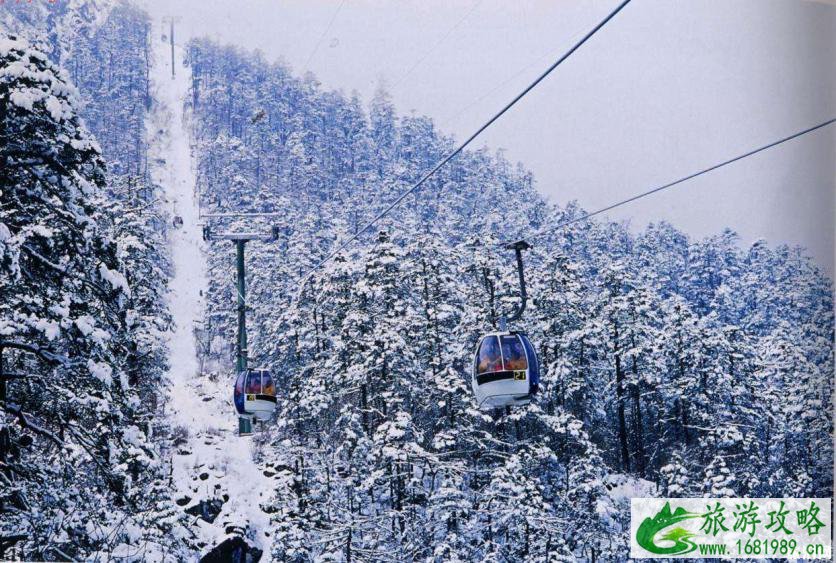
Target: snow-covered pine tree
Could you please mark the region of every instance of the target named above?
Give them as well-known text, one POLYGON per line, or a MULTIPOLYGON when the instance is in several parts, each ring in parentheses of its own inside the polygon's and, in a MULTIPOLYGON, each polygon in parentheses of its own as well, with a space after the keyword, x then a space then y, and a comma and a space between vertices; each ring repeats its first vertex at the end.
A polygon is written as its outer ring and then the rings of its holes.
MULTIPOLYGON (((530 333, 543 362, 543 391, 532 406, 495 418, 474 408, 468 378, 477 338, 516 300, 514 272, 507 252, 488 250, 542 222, 552 224, 584 214, 576 203, 550 207, 536 193, 530 173, 488 149, 463 152, 381 225, 392 234, 387 247, 367 232, 352 250, 311 277, 300 302, 288 307, 301 276, 339 242, 352 235, 452 143, 425 116, 399 116, 385 91, 375 96, 365 116, 357 98, 323 90, 312 75, 297 78, 285 64, 266 64, 259 55, 197 39, 188 49, 196 86, 188 105, 193 111, 200 188, 210 209, 222 211, 220 203, 248 211, 279 210, 289 219, 276 246, 252 251, 250 317, 260 362, 280 371, 280 413, 271 435, 279 452, 293 452, 291 493, 275 501, 295 517, 275 524, 290 548, 301 530, 319 544, 303 557, 340 560, 391 556, 470 560, 525 552, 524 530, 510 526, 489 545, 481 543, 491 511, 529 518, 503 497, 507 483, 495 482, 489 507, 485 497, 495 471, 531 480, 528 471, 509 471, 504 461, 532 447, 550 462, 538 467, 539 483, 524 483, 542 496, 522 495, 526 507, 539 506, 543 521, 561 520, 546 532, 546 543, 528 544, 552 559, 605 559, 623 554, 623 499, 614 499, 606 484, 617 480, 676 495, 704 494, 712 487, 779 495, 785 463, 799 476, 808 462, 797 454, 804 440, 824 450, 832 416, 803 439, 796 426, 775 424, 785 413, 763 409, 777 389, 806 408, 792 414, 800 421, 831 404, 795 385, 771 386, 792 358, 804 367, 803 386, 830 388, 821 374, 832 373, 832 286, 815 265, 798 251, 759 244, 743 252, 733 231, 695 241, 668 224, 653 225, 637 235, 621 223, 582 221, 539 238, 525 260, 531 300, 521 328, 530 333), (782 356, 764 342, 784 320, 790 326, 780 337, 795 346, 782 356), (629 474, 620 476, 621 435, 625 435, 629 474), (761 464, 745 463, 752 451, 772 461, 761 464), (615 356, 620 357, 622 390, 617 394, 615 356), (476 261, 468 244, 476 238, 483 246, 476 261), (487 267, 494 293, 492 301, 481 267, 487 267), (786 436, 791 458, 782 453, 786 436)), ((210 257, 212 283, 207 302, 220 330, 232 331, 229 248, 213 248, 210 257)), ((813 461, 804 490, 831 491, 830 464, 813 461)))
POLYGON ((3 533, 22 534, 24 552, 33 558, 86 557, 154 534, 142 528, 150 500, 146 495, 159 465, 155 448, 148 442, 148 410, 139 397, 135 368, 137 344, 131 329, 137 320, 129 317, 132 292, 124 273, 118 244, 108 236, 115 231, 112 215, 102 205, 106 170, 98 145, 82 125, 77 113, 78 95, 67 76, 41 53, 13 36, 1 36, 0 41, 0 156, 3 172, 0 176, 0 341, 5 369, 24 375, 12 381, 4 398, 2 431, 11 447, 3 446, 4 467, 0 474, 6 483, 0 501, 3 533))

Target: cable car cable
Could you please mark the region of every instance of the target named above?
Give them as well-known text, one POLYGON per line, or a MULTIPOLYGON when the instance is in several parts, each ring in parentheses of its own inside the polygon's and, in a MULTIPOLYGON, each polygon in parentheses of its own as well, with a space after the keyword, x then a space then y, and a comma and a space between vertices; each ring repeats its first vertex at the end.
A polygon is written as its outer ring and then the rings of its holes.
POLYGON ((419 188, 441 168, 460 153, 474 140, 550 74, 554 70, 567 59, 603 27, 632 0, 623 0, 622 2, 560 57, 514 98, 480 127, 454 150, 442 159, 410 188, 401 194, 390 204, 370 221, 309 270, 302 278, 299 283, 299 295, 312 274, 331 260, 350 245, 419 188))
MULTIPOLYGON (((478 104, 510 83, 530 69, 540 64, 540 61, 544 59, 550 59, 559 53, 555 53, 555 48, 552 48, 538 56, 517 70, 487 91, 482 93, 465 105, 460 107, 456 110, 440 119, 440 123, 446 124, 449 128, 452 124, 457 122, 461 116, 478 104)), ((581 35, 583 31, 579 31, 572 34, 570 41, 581 35)), ((584 16, 590 10, 586 9, 584 16)))
POLYGON ((345 0, 342 0, 334 12, 329 22, 319 38, 314 48, 308 57, 303 67, 302 74, 306 72, 310 63, 319 49, 325 37, 331 29, 335 20, 345 3, 345 0))
POLYGON ((469 18, 476 9, 482 4, 484 0, 476 0, 469 10, 451 27, 447 31, 440 39, 417 60, 413 64, 406 72, 397 79, 391 87, 392 91, 396 90, 398 86, 406 80, 416 68, 422 64, 442 43, 446 41, 449 37, 465 20, 469 18))
POLYGON ((533 240, 546 234, 606 212, 621 206, 673 187, 700 176, 784 143, 832 124, 836 121, 836 117, 773 142, 742 154, 660 186, 651 189, 592 212, 562 222, 552 227, 547 227, 526 236, 518 237, 516 241, 500 243, 504 247, 524 240, 533 240))

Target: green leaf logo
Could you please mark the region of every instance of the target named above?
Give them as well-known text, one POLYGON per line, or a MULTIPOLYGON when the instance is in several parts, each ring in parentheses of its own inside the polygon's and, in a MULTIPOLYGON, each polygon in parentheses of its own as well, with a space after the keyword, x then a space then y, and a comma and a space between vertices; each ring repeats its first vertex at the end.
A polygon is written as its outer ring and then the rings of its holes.
POLYGON ((672 512, 668 501, 663 507, 653 518, 646 518, 640 525, 636 534, 636 539, 639 546, 652 553, 662 555, 680 555, 689 553, 697 549, 697 545, 689 539, 697 535, 681 527, 673 528, 657 539, 661 542, 672 542, 672 545, 659 546, 655 542, 655 536, 663 530, 686 519, 699 518, 700 514, 689 512, 680 507, 672 512))

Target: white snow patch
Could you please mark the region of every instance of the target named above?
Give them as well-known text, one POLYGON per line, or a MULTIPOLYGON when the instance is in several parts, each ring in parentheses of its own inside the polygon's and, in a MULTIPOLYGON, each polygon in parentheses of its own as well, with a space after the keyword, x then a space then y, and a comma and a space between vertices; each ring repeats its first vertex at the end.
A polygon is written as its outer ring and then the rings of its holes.
POLYGON ((25 42, 19 39, 13 39, 5 37, 0 39, 0 56, 6 56, 10 51, 15 50, 23 51, 26 50, 27 46, 25 42))
POLYGON ((95 322, 92 317, 88 315, 84 315, 84 316, 77 318, 74 323, 81 333, 85 336, 90 335, 93 331, 95 327, 95 322))
POLYGON ((111 338, 111 335, 105 331, 95 326, 95 322, 93 318, 87 314, 75 320, 74 323, 81 333, 85 336, 93 340, 96 344, 100 345, 107 341, 111 338))
POLYGON ((32 232, 44 238, 52 238, 54 231, 50 228, 43 225, 33 225, 28 229, 32 232))
POLYGON ((123 429, 122 437, 125 443, 141 448, 145 445, 146 439, 144 434, 137 426, 133 425, 123 429))
POLYGON ((53 341, 60 333, 60 325, 56 322, 43 319, 38 319, 34 324, 35 329, 43 333, 48 340, 53 341))
POLYGON ((47 98, 45 103, 45 107, 55 121, 58 122, 62 121, 64 117, 64 109, 62 104, 60 100, 53 96, 47 98))
POLYGON ((106 387, 110 387, 112 383, 112 375, 113 371, 111 367, 107 364, 95 361, 91 359, 87 361, 87 367, 93 377, 101 381, 106 387))
POLYGON ((34 103, 41 97, 36 95, 37 91, 30 89, 24 90, 16 90, 10 94, 9 101, 14 105, 32 112, 34 103))
POLYGON ((107 268, 104 264, 101 264, 99 268, 100 277, 109 282, 114 289, 120 289, 126 296, 130 296, 130 288, 126 278, 121 272, 107 268))
POLYGON ((629 500, 633 498, 644 498, 655 497, 658 493, 656 484, 650 481, 634 477, 617 474, 609 476, 608 481, 609 496, 615 500, 629 500))
POLYGON ((200 291, 207 287, 202 237, 195 191, 196 179, 183 107, 192 85, 189 69, 181 65, 183 49, 175 46, 176 76, 172 81, 169 43, 156 40, 155 62, 151 76, 157 102, 147 127, 152 154, 150 161, 164 163, 151 168, 154 183, 166 187, 166 197, 174 206, 173 213, 183 218, 183 226, 170 232, 174 276, 169 285, 170 310, 176 327, 170 337, 169 402, 170 426, 187 429, 187 441, 174 456, 172 476, 176 494, 191 496, 194 502, 229 495, 213 525, 197 520, 190 530, 208 545, 216 545, 226 537, 225 525, 249 527, 258 547, 269 553, 270 541, 264 532, 269 531, 270 518, 259 506, 270 499, 274 485, 253 460, 253 438, 237 437, 237 418, 231 401, 232 373, 215 381, 201 376, 194 333, 194 324, 203 320, 204 304, 200 291), (207 480, 199 480, 197 476, 204 472, 210 474, 207 480))
POLYGON ((68 306, 64 304, 54 304, 49 307, 49 311, 65 320, 70 314, 70 310, 68 306))

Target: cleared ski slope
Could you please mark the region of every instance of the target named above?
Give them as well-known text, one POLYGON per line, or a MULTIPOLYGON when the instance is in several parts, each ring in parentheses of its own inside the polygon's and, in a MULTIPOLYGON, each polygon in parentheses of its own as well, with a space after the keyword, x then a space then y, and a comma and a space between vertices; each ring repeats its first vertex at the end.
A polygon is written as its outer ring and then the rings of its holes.
POLYGON ((152 79, 156 103, 148 128, 151 139, 152 176, 155 182, 163 186, 172 216, 182 217, 182 227, 172 229, 170 238, 174 272, 170 285, 170 306, 176 327, 170 339, 170 393, 166 411, 173 427, 185 437, 184 443, 176 443, 172 456, 172 481, 174 499, 190 498, 184 508, 192 507, 201 501, 226 500, 213 524, 194 516, 192 528, 198 542, 206 544, 197 557, 227 538, 226 528, 231 525, 244 530, 249 543, 270 553, 265 534, 270 519, 258 506, 269 498, 270 480, 253 461, 252 439, 237 437, 237 421, 231 401, 232 374, 222 374, 217 382, 200 376, 194 327, 203 319, 204 303, 200 291, 206 287, 205 262, 188 125, 182 102, 189 95, 192 81, 190 70, 182 65, 183 53, 181 47, 175 47, 175 79, 171 75, 171 53, 168 41, 163 42, 158 34, 153 40, 156 45, 152 79))

